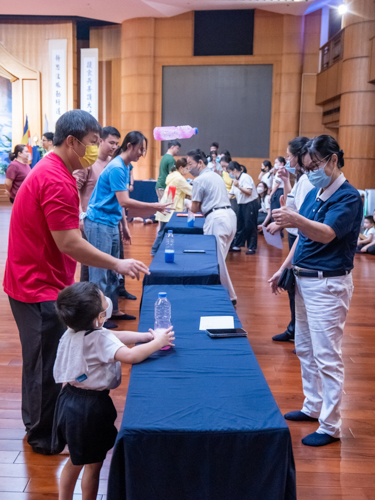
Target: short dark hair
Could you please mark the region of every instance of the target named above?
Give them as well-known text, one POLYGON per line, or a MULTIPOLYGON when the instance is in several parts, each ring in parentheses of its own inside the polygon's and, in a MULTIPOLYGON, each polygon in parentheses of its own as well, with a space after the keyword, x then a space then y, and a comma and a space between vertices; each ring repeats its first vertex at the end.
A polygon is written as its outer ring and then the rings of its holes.
POLYGON ((98 133, 101 137, 102 128, 96 119, 89 113, 83 110, 76 109, 65 112, 57 121, 56 125, 54 138, 53 142, 54 146, 60 146, 70 134, 80 141, 90 132, 98 133))
POLYGON ((141 132, 137 131, 132 131, 127 134, 126 135, 121 145, 116 150, 113 156, 113 158, 117 157, 118 155, 127 150, 127 146, 129 143, 133 146, 143 143, 144 140, 146 144, 146 148, 147 150, 148 141, 147 139, 141 132))
POLYGON ((173 140, 168 142, 168 149, 170 149, 172 147, 176 146, 181 147, 181 143, 180 142, 176 140, 173 140))
POLYGON ((192 157, 197 164, 200 160, 206 165, 208 164, 207 158, 205 154, 202 150, 198 149, 193 149, 195 150, 190 150, 187 154, 188 157, 192 157))
POLYGON ((54 139, 54 133, 52 132, 46 132, 42 134, 42 137, 44 137, 48 140, 46 141, 53 141, 54 139))
POLYGON ((326 135, 320 135, 310 140, 306 145, 304 149, 304 154, 310 154, 311 159, 322 160, 323 158, 332 157, 333 154, 336 154, 338 159, 338 168, 344 167, 344 153, 337 142, 332 136, 326 135))
POLYGON ((120 138, 121 136, 120 132, 114 127, 110 126, 105 126, 107 127, 103 127, 102 130, 101 138, 104 140, 110 135, 120 138))
POLYGON ((302 154, 304 150, 306 145, 309 141, 309 138, 302 136, 295 138, 288 143, 289 150, 293 156, 297 158, 297 161, 299 168, 297 168, 295 174, 297 182, 303 174, 303 169, 302 154))
POLYGON ((215 147, 217 150, 219 147, 219 143, 217 142, 213 142, 210 147, 215 147))
POLYGON ((92 282, 79 282, 65 288, 59 292, 56 303, 56 311, 59 318, 62 323, 68 326, 75 331, 89 330, 94 328, 93 321, 102 311, 102 300, 99 287, 92 282))
POLYGON ((9 153, 8 158, 9 156, 10 161, 17 159, 18 155, 23 152, 24 148, 27 147, 26 145, 22 144, 18 144, 14 147, 14 151, 9 153))
POLYGON ((276 158, 278 159, 277 160, 284 165, 286 164, 286 161, 284 157, 280 156, 276 158))
POLYGON ((228 166, 227 168, 231 171, 236 170, 240 172, 244 171, 243 170, 242 165, 241 165, 236 161, 231 161, 228 166))
POLYGON ((268 160, 264 160, 262 163, 264 167, 268 167, 270 171, 272 168, 272 163, 268 160))
POLYGON ((223 154, 220 159, 220 163, 222 161, 224 161, 229 164, 232 160, 233 159, 229 156, 231 155, 223 154))
POLYGON ((217 158, 218 154, 217 151, 211 151, 209 157, 212 162, 213 160, 213 156, 214 154, 217 158))
POLYGON ((372 224, 374 224, 375 222, 373 217, 371 216, 365 216, 365 220, 367 220, 372 224))
POLYGON ((185 157, 183 157, 181 158, 176 161, 176 169, 182 168, 187 166, 187 161, 185 157))

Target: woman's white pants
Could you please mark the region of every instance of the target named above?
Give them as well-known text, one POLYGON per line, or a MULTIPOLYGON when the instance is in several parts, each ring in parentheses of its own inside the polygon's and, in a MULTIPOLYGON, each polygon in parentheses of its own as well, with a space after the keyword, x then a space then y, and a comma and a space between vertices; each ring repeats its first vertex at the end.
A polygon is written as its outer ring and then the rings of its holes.
POLYGON ((217 251, 220 274, 220 278, 221 284, 227 288, 229 292, 230 299, 235 300, 237 299, 227 268, 225 261, 232 241, 236 233, 237 221, 234 211, 231 208, 226 210, 222 209, 210 213, 206 219, 203 230, 205 235, 214 235, 217 243, 217 251))
POLYGON ((341 348, 344 327, 353 291, 352 274, 343 276, 331 278, 312 278, 296 277, 296 288, 295 295, 296 317, 295 339, 296 353, 300 360, 303 386, 303 390, 305 397, 302 412, 312 417, 320 419, 318 433, 325 433, 335 437, 340 437, 341 418, 340 411, 344 382, 344 367, 341 348))

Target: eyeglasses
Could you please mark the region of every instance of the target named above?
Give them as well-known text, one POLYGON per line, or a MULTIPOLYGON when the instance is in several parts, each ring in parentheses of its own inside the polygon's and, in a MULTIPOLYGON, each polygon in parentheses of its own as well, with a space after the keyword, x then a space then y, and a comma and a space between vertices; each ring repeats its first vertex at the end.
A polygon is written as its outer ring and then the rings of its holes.
POLYGON ((320 160, 311 161, 309 165, 306 165, 302 164, 302 170, 305 172, 311 172, 319 170, 319 167, 320 169, 322 163, 328 158, 329 158, 326 163, 326 165, 329 161, 332 155, 327 155, 327 156, 320 160))
POLYGON ((143 157, 145 157, 147 153, 147 150, 146 149, 142 149, 141 153, 143 157))

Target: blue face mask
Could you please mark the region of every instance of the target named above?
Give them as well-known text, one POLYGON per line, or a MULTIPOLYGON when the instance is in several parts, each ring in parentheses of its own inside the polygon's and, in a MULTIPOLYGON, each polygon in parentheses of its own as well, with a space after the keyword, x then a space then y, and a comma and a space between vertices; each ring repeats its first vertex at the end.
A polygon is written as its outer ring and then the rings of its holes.
POLYGON ((229 173, 230 178, 232 179, 236 179, 235 175, 231 173, 229 173))
POLYGON ((287 161, 286 166, 285 164, 285 169, 292 174, 295 175, 296 170, 297 169, 290 166, 290 161, 287 161))
POLYGON ((324 169, 328 162, 328 160, 325 165, 317 170, 309 172, 307 175, 309 180, 313 186, 319 189, 327 187, 330 184, 331 180, 331 176, 327 176, 324 169))

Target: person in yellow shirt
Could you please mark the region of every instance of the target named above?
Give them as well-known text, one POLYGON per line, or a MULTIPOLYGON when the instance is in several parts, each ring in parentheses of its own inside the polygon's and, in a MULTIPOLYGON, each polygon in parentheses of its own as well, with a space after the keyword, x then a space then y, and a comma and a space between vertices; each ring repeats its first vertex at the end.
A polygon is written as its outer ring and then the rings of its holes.
POLYGON ((163 195, 162 200, 168 200, 168 202, 173 202, 173 206, 168 214, 164 215, 158 211, 156 214, 155 219, 160 222, 160 227, 151 251, 151 255, 155 255, 163 239, 166 225, 174 212, 182 212, 184 209, 184 203, 186 195, 191 196, 192 192, 192 186, 187 181, 184 176, 189 172, 187 165, 187 161, 184 157, 176 161, 176 166, 172 168, 166 179, 166 188, 163 195), (169 190, 169 187, 176 187, 174 199, 172 197, 172 190, 169 190))
POLYGON ((228 164, 230 163, 231 159, 232 158, 228 155, 223 155, 220 160, 220 162, 222 169, 222 177, 225 183, 228 194, 230 191, 232 186, 233 180, 229 175, 227 171, 228 164))

